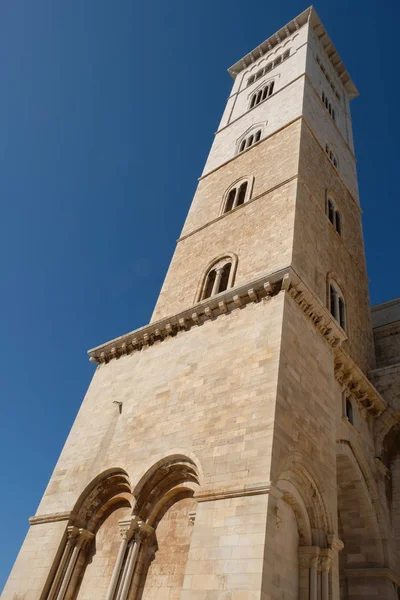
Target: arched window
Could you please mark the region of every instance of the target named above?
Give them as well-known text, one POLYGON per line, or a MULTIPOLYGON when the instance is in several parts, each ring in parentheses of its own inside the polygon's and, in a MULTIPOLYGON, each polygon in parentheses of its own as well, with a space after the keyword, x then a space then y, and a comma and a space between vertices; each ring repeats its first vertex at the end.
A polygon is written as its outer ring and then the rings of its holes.
POLYGON ((196 293, 195 302, 198 302, 214 296, 225 291, 233 286, 237 263, 237 255, 230 253, 217 258, 213 261, 204 272, 202 278, 201 283, 198 288, 196 293))
POLYGON ((221 214, 224 214, 245 203, 248 199, 250 195, 250 180, 246 179, 238 182, 225 194, 225 198, 223 203, 222 208, 221 214))
POLYGON ((326 205, 328 219, 332 224, 339 235, 341 235, 341 219, 340 214, 332 197, 328 195, 327 200, 327 207, 326 205))
POLYGON ((249 108, 252 108, 260 103, 270 96, 272 95, 274 88, 274 81, 272 81, 260 89, 258 90, 252 95, 249 108))
POLYGON ((329 308, 330 312, 335 319, 344 330, 346 327, 346 318, 345 303, 344 299, 343 294, 336 282, 330 281, 329 286, 329 308))
POLYGON ((354 421, 353 406, 351 400, 348 398, 346 398, 345 404, 346 416, 349 421, 352 425, 354 425, 354 421))
POLYGON ((222 264, 218 263, 214 268, 210 270, 207 277, 206 284, 203 297, 202 299, 206 299, 224 291, 228 288, 229 279, 230 273, 232 266, 231 262, 227 261, 222 264))
POLYGON ((262 133, 262 129, 260 129, 253 133, 246 138, 241 141, 240 143, 238 153, 242 152, 246 149, 250 147, 254 144, 260 141, 262 133))

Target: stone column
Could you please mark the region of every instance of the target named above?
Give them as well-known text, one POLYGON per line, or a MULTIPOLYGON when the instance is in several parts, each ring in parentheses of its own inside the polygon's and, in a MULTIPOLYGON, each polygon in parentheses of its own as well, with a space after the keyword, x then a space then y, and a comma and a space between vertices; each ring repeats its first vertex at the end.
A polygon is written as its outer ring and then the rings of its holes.
POLYGON ((72 553, 76 543, 76 540, 79 535, 79 528, 71 526, 67 528, 67 537, 62 556, 57 568, 49 593, 47 600, 53 600, 57 597, 57 593, 61 585, 66 566, 69 562, 71 558, 72 553))
POLYGON ((330 551, 325 549, 321 551, 320 563, 319 563, 321 574, 321 600, 329 600, 329 575, 331 567, 332 561, 330 555, 330 551))
MULTIPOLYGON (((64 565, 66 569, 63 575, 59 590, 56 596, 55 595, 56 600, 63 600, 72 595, 70 583, 72 583, 72 587, 76 583, 79 574, 75 572, 78 559, 80 554, 84 554, 90 545, 94 538, 94 534, 81 528, 78 531, 78 535, 73 534, 73 548, 68 560, 64 565)), ((83 568, 86 561, 82 559, 80 567, 83 568)), ((76 530, 76 527, 71 529, 76 530)))
POLYGON ((121 578, 120 590, 114 600, 125 600, 127 599, 138 560, 141 548, 145 543, 154 533, 154 529, 143 522, 139 522, 137 527, 130 543, 128 555, 121 578))
POLYGON ((138 527, 138 521, 136 517, 131 517, 126 520, 119 521, 120 532, 122 539, 117 558, 108 590, 106 600, 114 600, 115 593, 123 562, 125 557, 128 545, 138 527))
POLYGON ((212 291, 211 296, 218 294, 220 284, 222 276, 223 270, 223 266, 216 270, 216 277, 214 282, 212 291))
POLYGON ((331 559, 330 575, 331 585, 331 594, 332 600, 339 600, 340 596, 339 568, 339 552, 343 549, 344 545, 342 541, 337 537, 333 534, 328 534, 327 539, 328 544, 330 551, 329 555, 331 559))
POLYGON ((318 575, 318 566, 321 549, 316 546, 300 546, 299 549, 299 600, 320 600, 319 596, 318 575))

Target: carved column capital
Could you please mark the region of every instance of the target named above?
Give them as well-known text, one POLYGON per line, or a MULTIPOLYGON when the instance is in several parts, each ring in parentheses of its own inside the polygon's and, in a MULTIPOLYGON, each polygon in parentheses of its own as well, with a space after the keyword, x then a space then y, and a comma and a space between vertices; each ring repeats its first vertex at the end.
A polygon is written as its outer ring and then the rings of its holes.
POLYGON ((322 556, 320 559, 320 570, 323 572, 329 572, 331 568, 332 560, 329 556, 322 556))
POLYGON ((138 528, 135 533, 135 538, 137 542, 143 544, 147 542, 152 536, 154 532, 154 528, 148 525, 148 524, 144 522, 140 522, 138 528))
POLYGON ((129 542, 135 534, 139 527, 139 521, 136 516, 132 516, 127 519, 121 520, 118 523, 121 537, 129 542))
POLYGON ((67 540, 70 544, 75 545, 77 540, 79 536, 79 528, 74 526, 70 526, 68 527, 67 528, 67 540))
POLYGON ((77 542, 77 546, 83 550, 83 551, 87 550, 91 543, 95 537, 96 536, 92 533, 84 529, 79 529, 79 536, 77 542))
POLYGON ((344 543, 334 534, 328 534, 327 536, 327 540, 329 547, 333 550, 338 551, 338 552, 342 550, 344 546, 344 543))

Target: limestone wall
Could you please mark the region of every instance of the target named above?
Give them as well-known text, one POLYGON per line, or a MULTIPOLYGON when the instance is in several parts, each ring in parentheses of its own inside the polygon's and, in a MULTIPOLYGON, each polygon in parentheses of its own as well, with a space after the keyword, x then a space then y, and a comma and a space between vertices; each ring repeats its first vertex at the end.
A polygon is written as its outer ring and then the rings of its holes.
POLYGON ((302 129, 301 156, 299 171, 300 182, 297 196, 294 241, 293 264, 296 272, 308 283, 323 305, 328 306, 328 286, 327 282, 329 273, 336 280, 343 292, 346 304, 346 332, 349 338, 345 345, 353 358, 366 373, 375 364, 370 316, 370 304, 364 254, 360 211, 354 200, 345 187, 308 126, 304 124, 302 129), (340 236, 330 222, 326 213, 326 202, 327 190, 331 194, 341 215, 342 231, 340 236), (315 172, 319 172, 319 177, 315 177, 315 172))
POLYGON ((288 265, 291 261, 296 185, 295 176, 297 172, 300 131, 300 122, 296 123, 261 143, 216 172, 201 180, 182 233, 185 238, 179 241, 160 294, 152 319, 154 321, 194 305, 196 293, 204 270, 212 259, 225 252, 235 253, 239 259, 234 285, 251 281, 265 273, 276 271, 288 265), (225 192, 234 181, 245 176, 250 178, 252 202, 248 202, 219 218, 225 192))
MULTIPOLYGON (((113 467, 126 469, 133 487, 152 465, 160 459, 177 452, 193 458, 200 468, 202 491, 248 486, 270 481, 270 467, 283 305, 283 294, 274 298, 236 310, 149 348, 98 367, 48 486, 38 509, 40 515, 70 511, 85 488, 100 472, 113 467), (123 402, 121 415, 114 401, 123 402)), ((186 597, 193 599, 200 590, 259 590, 261 585, 261 555, 265 536, 266 513, 269 500, 267 495, 200 503, 194 527, 191 556, 185 581, 186 597)), ((15 593, 20 600, 38 600, 65 528, 65 521, 32 526, 3 595, 4 600, 15 600, 15 593)), ((178 589, 182 578, 178 555, 186 543, 179 533, 168 546, 168 555, 177 557, 174 564, 178 570, 172 578, 171 589, 178 589)), ((162 553, 151 568, 150 579, 154 582, 160 565, 168 561, 162 553)), ((98 589, 102 595, 106 581, 99 578, 98 589)), ((97 588, 93 577, 90 581, 92 597, 97 588)), ((101 562, 101 538, 96 562, 101 562)), ((95 572, 94 567, 88 571, 88 577, 95 572)), ((85 583, 81 589, 85 599, 85 583)))

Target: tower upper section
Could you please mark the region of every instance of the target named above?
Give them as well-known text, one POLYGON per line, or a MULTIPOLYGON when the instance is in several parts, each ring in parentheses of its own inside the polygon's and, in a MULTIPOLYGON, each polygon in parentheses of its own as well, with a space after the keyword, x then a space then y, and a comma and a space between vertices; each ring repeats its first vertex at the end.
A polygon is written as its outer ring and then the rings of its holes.
POLYGON ((307 119, 317 139, 340 168, 341 175, 353 197, 358 198, 350 110, 350 100, 359 94, 313 7, 310 7, 232 66, 228 71, 235 81, 203 171, 204 176, 232 159, 235 155, 244 150, 257 134, 262 138, 273 134, 301 116, 307 119), (318 117, 322 105, 331 117, 330 122, 318 117))

